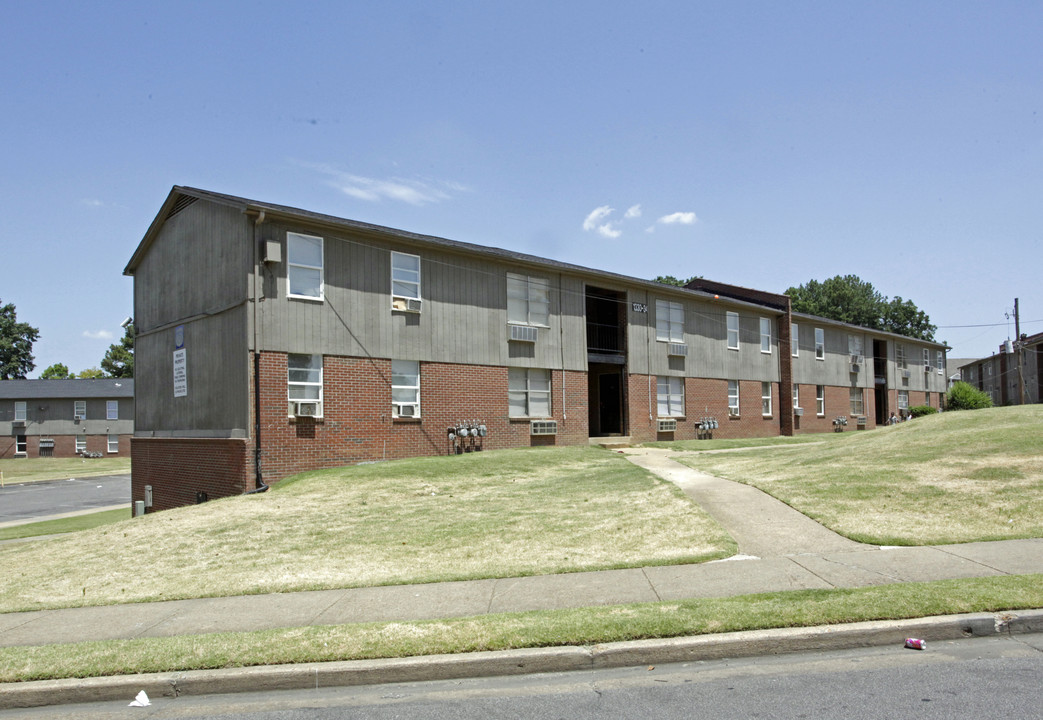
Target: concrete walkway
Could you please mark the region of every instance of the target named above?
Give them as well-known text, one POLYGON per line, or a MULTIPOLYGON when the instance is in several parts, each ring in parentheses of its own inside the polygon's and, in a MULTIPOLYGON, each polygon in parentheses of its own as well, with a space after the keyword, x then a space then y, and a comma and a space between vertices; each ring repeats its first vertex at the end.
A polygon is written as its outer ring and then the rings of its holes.
POLYGON ((111 639, 172 636, 378 621, 402 621, 447 618, 496 613, 731 596, 752 593, 804 589, 852 588, 893 583, 1043 572, 1043 539, 925 547, 881 548, 844 539, 759 490, 694 471, 670 459, 667 451, 637 448, 625 451, 629 460, 680 486, 737 540, 741 554, 728 560, 696 565, 668 566, 544 576, 188 600, 0 614, 0 646, 23 646, 111 639))

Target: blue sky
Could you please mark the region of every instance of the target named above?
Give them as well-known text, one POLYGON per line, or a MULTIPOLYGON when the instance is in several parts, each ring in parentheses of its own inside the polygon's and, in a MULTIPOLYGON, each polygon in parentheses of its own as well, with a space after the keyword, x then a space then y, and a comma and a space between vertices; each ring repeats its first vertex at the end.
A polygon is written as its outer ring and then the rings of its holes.
POLYGON ((132 309, 132 281, 121 272, 173 184, 188 185, 453 239, 496 246, 639 277, 694 275, 771 291, 843 274, 857 274, 885 295, 911 299, 930 316, 955 357, 988 355, 1015 330, 1006 317, 1020 297, 1023 333, 1043 332, 1040 249, 1043 223, 1043 6, 1037 2, 393 2, 150 2, 60 3, 5 3, 0 34, 0 245, 0 298, 41 331, 33 377, 56 361, 75 371, 98 365, 132 309))

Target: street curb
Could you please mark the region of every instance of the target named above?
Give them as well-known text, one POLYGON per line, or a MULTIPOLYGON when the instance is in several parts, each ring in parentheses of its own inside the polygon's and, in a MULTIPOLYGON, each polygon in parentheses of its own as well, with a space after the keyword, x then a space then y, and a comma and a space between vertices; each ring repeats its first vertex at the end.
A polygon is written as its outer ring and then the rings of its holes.
POLYGON ((0 709, 6 709, 120 700, 130 702, 142 689, 152 698, 281 690, 322 688, 585 670, 879 646, 893 644, 899 648, 909 636, 933 642, 975 637, 1043 632, 1043 609, 943 616, 907 620, 865 622, 842 625, 750 631, 666 639, 629 641, 592 646, 568 646, 401 658, 158 673, 98 678, 53 680, 0 684, 0 709))

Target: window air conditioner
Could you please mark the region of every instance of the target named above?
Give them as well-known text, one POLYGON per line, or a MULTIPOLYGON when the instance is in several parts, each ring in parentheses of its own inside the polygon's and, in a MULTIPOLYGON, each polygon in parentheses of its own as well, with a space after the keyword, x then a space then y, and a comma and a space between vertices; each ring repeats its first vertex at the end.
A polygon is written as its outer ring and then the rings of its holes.
POLYGON ((929 365, 925 365, 923 370, 927 373, 931 373, 934 369, 933 367, 929 365))
POLYGON ((911 371, 907 369, 903 369, 905 370, 902 370, 902 377, 907 379, 911 377, 911 371))
POLYGON ((668 356, 675 356, 686 357, 688 353, 688 345, 681 343, 670 343, 668 346, 668 356))
POLYGON ((557 420, 539 420, 530 422, 530 435, 536 436, 539 435, 557 435, 557 420))
POLYGON ((797 407, 798 408, 794 408, 794 412, 795 416, 799 417, 803 416, 803 412, 804 412, 803 408, 797 407))
POLYGON ((509 325, 510 330, 509 339, 514 341, 527 342, 536 342, 538 335, 538 328, 530 326, 520 325, 509 325))
POLYGON ((851 363, 860 364, 864 362, 864 356, 860 355, 851 355, 851 363))
POLYGON ((850 368, 850 372, 852 373, 856 373, 860 372, 861 367, 860 364, 856 363, 851 363, 850 368))
POLYGON ((677 419, 658 419, 657 429, 661 433, 675 432, 677 428, 677 419))
POLYGON ((729 407, 728 411, 729 417, 737 417, 740 415, 739 410, 740 409, 736 408, 729 407))
POLYGON ((418 406, 414 403, 401 403, 399 404, 393 404, 393 409, 396 416, 402 418, 410 418, 417 417, 418 406))
POLYGON ((295 404, 295 415, 298 417, 319 417, 321 414, 320 409, 321 407, 319 402, 313 401, 297 401, 295 404))
POLYGON ((420 313, 422 309, 422 300, 415 298, 393 297, 392 302, 392 306, 393 310, 416 313, 420 313))

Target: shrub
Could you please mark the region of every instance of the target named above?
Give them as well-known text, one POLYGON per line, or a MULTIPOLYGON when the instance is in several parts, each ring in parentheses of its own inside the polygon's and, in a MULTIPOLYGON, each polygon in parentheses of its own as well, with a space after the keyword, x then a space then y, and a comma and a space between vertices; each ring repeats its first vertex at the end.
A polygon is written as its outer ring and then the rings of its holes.
POLYGON ((938 412, 937 408, 925 405, 913 406, 908 409, 909 414, 914 418, 921 417, 921 416, 933 414, 938 412))
POLYGON ((993 403, 990 396, 986 393, 975 388, 964 382, 956 382, 947 394, 946 407, 950 410, 972 410, 992 407, 993 403))

